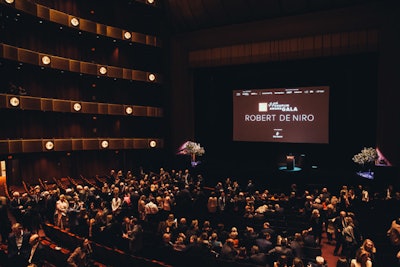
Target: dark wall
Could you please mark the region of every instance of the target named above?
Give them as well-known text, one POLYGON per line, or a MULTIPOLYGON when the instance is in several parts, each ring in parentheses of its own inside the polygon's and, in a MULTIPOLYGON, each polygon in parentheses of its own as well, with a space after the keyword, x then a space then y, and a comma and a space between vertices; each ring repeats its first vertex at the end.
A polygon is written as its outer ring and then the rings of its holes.
POLYGON ((262 178, 274 173, 280 164, 285 162, 285 155, 292 153, 297 157, 297 161, 303 165, 304 170, 316 166, 320 169, 329 169, 337 171, 351 171, 356 167, 351 160, 353 155, 359 153, 364 146, 375 146, 376 135, 377 83, 377 55, 373 53, 350 56, 279 62, 274 62, 263 64, 201 69, 194 70, 195 110, 195 130, 196 140, 205 146, 206 152, 202 159, 206 164, 209 175, 221 178, 220 175, 232 175, 238 178, 248 179, 254 176, 262 178), (318 85, 330 85, 330 139, 329 144, 302 144, 247 142, 232 142, 232 89, 253 89, 301 86, 316 86, 318 85))

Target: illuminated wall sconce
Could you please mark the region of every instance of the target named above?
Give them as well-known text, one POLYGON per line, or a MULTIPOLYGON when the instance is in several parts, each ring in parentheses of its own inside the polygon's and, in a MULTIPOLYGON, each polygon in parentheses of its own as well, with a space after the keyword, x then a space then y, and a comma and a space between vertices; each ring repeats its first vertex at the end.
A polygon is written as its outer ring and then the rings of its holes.
POLYGON ((147 3, 150 4, 154 4, 155 2, 155 0, 147 0, 147 3))
POLYGON ((82 106, 80 103, 74 103, 73 108, 74 110, 78 112, 79 111, 81 110, 82 106))
POLYGON ((42 59, 42 63, 45 65, 47 65, 51 63, 51 60, 49 56, 43 56, 42 59))
POLYGON ((105 75, 107 72, 107 68, 105 67, 100 67, 99 72, 101 73, 99 74, 105 75))
POLYGON ((5 2, 9 4, 13 4, 14 2, 14 0, 5 0, 5 2))
POLYGON ((131 39, 132 35, 130 32, 127 31, 123 33, 125 34, 123 35, 126 40, 127 40, 131 39))
POLYGON ((133 108, 129 106, 125 108, 125 110, 126 114, 131 115, 133 112, 133 108))
POLYGON ((155 74, 152 73, 148 75, 148 76, 149 81, 153 81, 151 82, 155 81, 156 77, 155 74))
POLYGON ((108 148, 109 144, 110 143, 106 140, 103 140, 101 143, 101 147, 104 148, 108 148))
POLYGON ((80 23, 78 18, 74 17, 70 20, 72 26, 77 27, 79 24, 80 23))
POLYGON ((51 141, 47 141, 45 145, 45 148, 48 150, 52 150, 54 147, 54 143, 51 141))
POLYGON ((157 146, 157 142, 153 140, 151 140, 149 144, 151 148, 152 147, 153 148, 157 146))
POLYGON ((15 107, 19 106, 20 102, 19 98, 17 97, 11 97, 9 101, 10 105, 14 107, 15 107))

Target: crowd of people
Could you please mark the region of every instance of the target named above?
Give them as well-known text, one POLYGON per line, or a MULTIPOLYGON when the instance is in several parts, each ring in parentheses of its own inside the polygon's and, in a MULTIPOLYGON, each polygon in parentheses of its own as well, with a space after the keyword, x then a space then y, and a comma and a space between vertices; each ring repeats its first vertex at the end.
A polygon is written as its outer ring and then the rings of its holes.
MULTIPOLYGON (((47 222, 86 238, 85 243, 74 251, 68 261, 71 266, 89 266, 89 261, 75 263, 81 252, 90 255, 90 241, 121 249, 130 254, 144 256, 179 265, 188 260, 192 266, 216 266, 218 260, 234 261, 272 267, 291 266, 328 266, 321 254, 310 258, 304 251, 304 247, 320 248, 323 234, 327 236, 328 243, 335 247, 334 254, 340 256, 336 266, 366 267, 381 266, 373 240, 367 238, 361 227, 364 222, 359 220, 357 213, 367 211, 370 200, 377 196, 361 185, 353 186, 344 185, 336 192, 329 191, 327 187, 317 188, 300 188, 295 184, 274 193, 265 188, 259 188, 251 179, 243 185, 229 177, 216 182, 214 186, 206 187, 202 174, 192 175, 189 169, 167 171, 162 168, 156 173, 145 173, 142 169, 138 174, 111 170, 110 174, 101 178, 95 177, 92 183, 78 181, 66 185, 58 184, 31 186, 29 192, 11 192, 11 198, 2 206, 9 210, 16 222, 12 227, 6 212, 0 219, 2 243, 8 244, 8 258, 10 266, 26 266, 32 263, 43 266, 39 256, 38 241, 41 224, 47 222)), ((400 244, 400 223, 394 220, 388 232, 394 251, 400 244)), ((400 200, 400 195, 391 187, 381 197, 387 200, 400 200)))

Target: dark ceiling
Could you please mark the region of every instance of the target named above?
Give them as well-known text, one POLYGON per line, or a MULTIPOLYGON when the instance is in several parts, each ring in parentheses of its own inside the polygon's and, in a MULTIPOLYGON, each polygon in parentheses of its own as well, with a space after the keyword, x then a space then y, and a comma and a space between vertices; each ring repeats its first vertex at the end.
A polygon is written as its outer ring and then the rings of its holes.
POLYGON ((369 2, 378 2, 382 0, 164 0, 165 7, 170 25, 171 33, 181 33, 222 26, 261 20, 298 15, 320 11, 329 10, 352 6, 362 4, 369 2))

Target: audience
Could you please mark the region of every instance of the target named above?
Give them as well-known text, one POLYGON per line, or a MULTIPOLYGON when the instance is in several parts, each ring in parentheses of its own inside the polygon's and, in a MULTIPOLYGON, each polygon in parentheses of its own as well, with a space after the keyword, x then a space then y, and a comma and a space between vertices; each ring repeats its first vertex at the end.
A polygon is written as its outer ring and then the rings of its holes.
MULTIPOLYGON (((343 185, 337 197, 325 187, 302 192, 299 187, 291 187, 290 197, 281 192, 272 192, 268 189, 258 191, 253 181, 242 188, 238 182, 230 177, 216 184, 215 190, 202 188, 204 177, 201 183, 196 182, 198 176, 192 176, 189 170, 168 172, 162 168, 160 175, 152 173, 148 174, 143 172, 137 176, 131 173, 124 176, 121 171, 115 172, 98 188, 79 185, 74 185, 64 188, 59 185, 42 192, 35 190, 34 194, 22 197, 19 192, 13 192, 8 207, 18 221, 22 222, 28 208, 35 201, 36 205, 42 205, 41 210, 49 212, 45 207, 54 207, 53 212, 56 225, 65 230, 77 233, 116 248, 122 244, 121 240, 126 240, 128 245, 125 251, 130 254, 140 253, 144 248, 143 232, 152 231, 155 239, 154 255, 147 255, 168 262, 172 251, 194 255, 207 251, 220 259, 256 263, 266 266, 288 266, 288 261, 294 266, 303 266, 302 259, 304 259, 303 246, 320 246, 322 233, 329 230, 328 241, 336 243, 334 251, 335 255, 339 254, 340 248, 348 263, 361 264, 360 253, 365 251, 369 253, 368 259, 362 267, 377 260, 375 244, 369 239, 363 240, 357 220, 357 203, 362 203, 362 188, 355 189, 343 185), (289 228, 286 223, 288 215, 296 215, 299 224, 289 228), (201 205, 207 213, 197 212, 201 205), (223 212, 224 216, 218 216, 223 212)), ((314 266, 325 266, 326 262, 319 263, 320 257, 309 263, 314 266)), ((388 233, 393 243, 398 242, 394 229, 388 233)), ((43 213, 41 221, 52 222, 52 218, 43 213)), ((30 254, 33 242, 24 261, 28 263, 30 254)), ((9 244, 9 256, 13 254, 12 245, 9 244)), ((374 202, 370 200, 361 204, 368 205, 374 202)))

